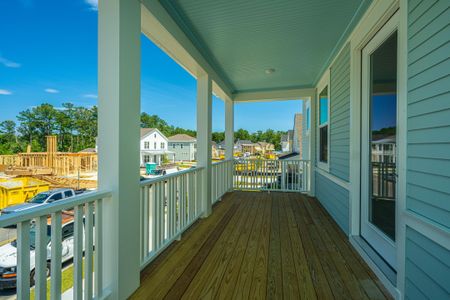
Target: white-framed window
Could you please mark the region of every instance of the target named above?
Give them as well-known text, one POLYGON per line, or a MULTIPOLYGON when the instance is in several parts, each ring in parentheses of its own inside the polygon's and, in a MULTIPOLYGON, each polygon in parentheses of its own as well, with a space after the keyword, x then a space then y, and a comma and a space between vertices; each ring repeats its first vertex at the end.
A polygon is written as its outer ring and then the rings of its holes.
POLYGON ((144 149, 149 149, 149 142, 145 141, 147 142, 144 142, 144 149))
POLYGON ((307 101, 305 107, 305 120, 306 134, 309 134, 310 132, 310 128, 311 124, 310 123, 311 117, 310 115, 311 111, 310 106, 310 101, 307 101))
POLYGON ((157 144, 158 143, 154 142, 154 147, 155 151, 157 148, 157 144))
POLYGON ((164 149, 165 147, 165 143, 163 142, 161 142, 161 149, 164 149))
POLYGON ((317 117, 317 163, 318 167, 327 171, 329 170, 330 148, 330 92, 329 88, 330 84, 329 80, 330 76, 329 70, 327 70, 323 77, 320 81, 317 87, 317 117))

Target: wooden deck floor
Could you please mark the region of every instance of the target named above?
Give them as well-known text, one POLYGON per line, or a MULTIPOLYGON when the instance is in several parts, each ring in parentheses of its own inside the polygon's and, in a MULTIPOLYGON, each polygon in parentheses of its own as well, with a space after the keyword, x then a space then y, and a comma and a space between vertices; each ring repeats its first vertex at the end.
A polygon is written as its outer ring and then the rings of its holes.
POLYGON ((133 294, 132 299, 309 299, 385 299, 390 298, 388 293, 347 241, 347 238, 316 200, 294 193, 233 192, 226 195, 222 201, 216 205, 211 216, 196 223, 184 234, 182 240, 173 244, 141 273, 141 287, 133 294))

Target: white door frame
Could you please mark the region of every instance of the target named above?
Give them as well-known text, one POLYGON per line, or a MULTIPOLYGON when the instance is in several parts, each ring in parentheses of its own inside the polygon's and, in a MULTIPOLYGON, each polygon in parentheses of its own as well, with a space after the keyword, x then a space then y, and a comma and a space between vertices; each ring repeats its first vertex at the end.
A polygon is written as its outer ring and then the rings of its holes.
MULTIPOLYGON (((369 143, 370 139, 368 134, 369 130, 370 110, 370 95, 369 95, 371 79, 369 75, 370 67, 370 57, 394 32, 398 31, 399 21, 399 14, 395 13, 391 18, 377 33, 367 44, 362 51, 361 93, 362 107, 361 112, 362 116, 361 128, 362 132, 361 139, 361 234, 382 257, 396 270, 397 264, 396 243, 386 236, 382 231, 369 221, 370 183, 369 169, 371 149, 369 143)), ((399 123, 398 112, 398 108, 396 122, 399 123)), ((396 208, 398 196, 396 193, 396 208)), ((398 81, 398 69, 397 71, 397 83, 398 81)), ((398 95, 398 83, 396 95, 398 95)), ((397 151, 396 158, 400 154, 397 151)))

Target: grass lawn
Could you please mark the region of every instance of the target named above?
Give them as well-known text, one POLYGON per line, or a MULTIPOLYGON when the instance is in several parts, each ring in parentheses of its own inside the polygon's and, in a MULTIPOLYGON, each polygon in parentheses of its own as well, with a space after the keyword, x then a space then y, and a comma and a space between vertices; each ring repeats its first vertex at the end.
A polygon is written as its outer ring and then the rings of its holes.
MULTIPOLYGON (((73 275, 74 269, 73 264, 72 262, 69 266, 62 271, 62 282, 61 289, 62 293, 63 293, 73 287, 73 275)), ((50 299, 50 295, 51 287, 50 278, 48 278, 47 281, 47 299, 50 299)), ((35 294, 34 287, 33 287, 30 293, 30 299, 33 300, 35 299, 35 294)), ((84 258, 83 260, 83 278, 84 276, 84 258)))

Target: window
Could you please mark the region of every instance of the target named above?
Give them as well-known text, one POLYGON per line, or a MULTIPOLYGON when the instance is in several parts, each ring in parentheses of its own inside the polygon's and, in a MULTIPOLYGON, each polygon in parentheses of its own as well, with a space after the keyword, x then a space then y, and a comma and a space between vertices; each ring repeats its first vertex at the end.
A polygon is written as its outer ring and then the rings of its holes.
POLYGON ((48 202, 53 202, 59 200, 63 199, 62 198, 62 193, 57 193, 55 194, 49 198, 48 202))
POLYGON ((73 196, 72 191, 68 190, 70 191, 65 191, 64 194, 65 198, 72 197, 73 196))
POLYGON ((149 149, 149 142, 144 142, 144 149, 149 149))
POLYGON ((157 149, 157 144, 158 143, 154 142, 154 149, 157 149))
POLYGON ((176 148, 176 144, 173 144, 173 148, 175 149, 176 148))
POLYGON ((156 138, 156 132, 154 135, 154 138, 156 138))
POLYGON ((161 142, 161 149, 164 149, 165 147, 165 146, 164 142, 161 142))
POLYGON ((183 149, 183 144, 180 144, 181 149, 183 149))
POLYGON ((144 163, 146 163, 150 162, 150 156, 148 155, 144 155, 144 163))
POLYGON ((66 239, 73 236, 74 232, 74 224, 73 222, 66 225, 62 228, 62 240, 66 239))
POLYGON ((307 133, 309 133, 310 127, 310 107, 309 100, 306 104, 306 129, 307 133))
POLYGON ((327 164, 328 162, 328 155, 329 149, 328 145, 329 127, 329 103, 328 90, 328 86, 325 86, 320 93, 318 99, 319 97, 319 162, 327 164))

